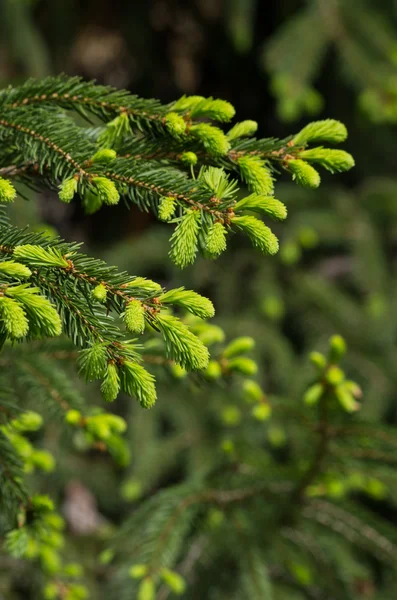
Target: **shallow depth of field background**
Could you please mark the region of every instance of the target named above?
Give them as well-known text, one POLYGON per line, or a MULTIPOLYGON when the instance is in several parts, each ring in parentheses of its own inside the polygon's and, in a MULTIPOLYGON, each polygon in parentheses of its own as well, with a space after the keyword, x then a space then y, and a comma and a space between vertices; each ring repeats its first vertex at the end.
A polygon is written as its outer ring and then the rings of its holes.
MULTIPOLYGON (((307 372, 306 359, 308 350, 324 348, 329 335, 338 332, 346 338, 350 353, 345 365, 352 378, 359 381, 364 391, 363 413, 367 418, 395 424, 397 372, 397 83, 397 3, 391 0, 379 2, 360 0, 323 1, 281 0, 272 3, 261 0, 153 0, 124 2, 120 0, 0 0, 0 86, 63 71, 168 102, 184 94, 210 95, 228 100, 236 107, 238 119, 255 119, 259 124, 259 136, 281 137, 299 130, 309 119, 330 117, 342 120, 350 130, 346 148, 356 159, 356 169, 342 176, 323 175, 323 184, 316 193, 302 190, 283 177, 276 188, 276 196, 286 203, 290 212, 287 222, 276 227, 282 249, 276 258, 263 257, 237 236, 232 240, 229 251, 215 263, 201 259, 182 273, 172 267, 167 257, 170 226, 158 224, 151 216, 122 206, 107 208, 93 216, 85 217, 78 202, 63 206, 51 192, 34 202, 18 203, 14 216, 20 223, 43 224, 53 227, 66 239, 86 242, 88 250, 135 275, 146 275, 172 288, 183 284, 207 295, 215 302, 217 321, 230 335, 253 335, 257 341, 256 357, 261 367, 261 383, 269 394, 296 394, 307 372), (315 7, 321 17, 319 30, 292 28, 304 7, 315 7), (282 32, 290 26, 289 47, 282 32)), ((116 517, 111 497, 107 497, 105 484, 99 509, 110 518, 116 517)), ((172 402, 172 390, 165 386, 158 393, 163 402, 172 402)), ((70 464, 70 472, 84 471, 85 463, 70 464)), ((92 482, 100 471, 94 467, 86 478, 92 482)), ((282 437, 282 424, 272 426, 282 437)))

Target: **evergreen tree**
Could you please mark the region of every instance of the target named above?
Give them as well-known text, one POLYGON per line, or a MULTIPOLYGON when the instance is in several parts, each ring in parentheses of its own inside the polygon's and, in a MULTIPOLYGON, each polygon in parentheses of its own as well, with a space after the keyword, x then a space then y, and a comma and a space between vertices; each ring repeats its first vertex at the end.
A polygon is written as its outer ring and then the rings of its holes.
POLYGON ((191 96, 167 105, 62 75, 3 90, 0 97, 0 198, 2 205, 0 232, 0 394, 1 528, 5 551, 20 564, 32 563, 34 593, 44 598, 76 600, 92 595, 147 600, 178 594, 187 598, 362 597, 362 586, 377 585, 378 597, 394 597, 395 538, 376 513, 355 500, 358 495, 394 501, 393 431, 375 427, 356 416, 362 391, 339 367, 346 348, 341 336, 332 336, 327 354, 313 353, 310 358, 317 372, 310 384, 299 384, 293 394, 273 402, 255 379, 254 340, 246 334, 226 343, 223 329, 206 321, 215 314, 210 300, 181 286, 168 290, 144 276, 134 276, 83 254, 79 245, 11 225, 6 212, 22 185, 58 190, 60 201, 68 203, 79 196, 87 214, 118 203, 121 198, 173 225, 169 254, 176 267, 192 265, 199 251, 206 259, 219 257, 234 232, 241 233, 264 254, 277 254, 278 238, 259 216, 282 222, 287 217, 286 205, 274 198, 274 179, 283 170, 302 187, 317 188, 320 183, 319 166, 335 173, 349 170, 355 162, 347 152, 321 145, 342 143, 347 137, 345 126, 334 120, 315 121, 284 140, 254 138, 257 123, 243 120, 225 131, 219 126, 234 119, 234 108, 224 100, 191 96), (91 557, 90 568, 106 578, 103 590, 90 579, 85 587, 78 547, 72 552, 54 501, 42 491, 56 485, 57 470, 67 470, 65 455, 73 443, 82 450, 108 452, 120 467, 127 467, 130 455, 129 434, 133 443, 133 470, 120 487, 125 502, 141 499, 138 507, 117 531, 103 529, 100 555, 91 557), (103 411, 101 400, 89 401, 74 373, 74 364, 87 382, 99 379, 103 401, 115 401, 120 392, 139 401, 138 409, 153 407, 158 396, 154 374, 167 385, 165 399, 143 420, 131 402, 131 434, 126 433, 127 421, 115 413, 103 411), (188 473, 180 483, 154 494, 163 472, 176 466, 188 473), (37 469, 51 474, 53 486, 30 475, 37 469), (163 437, 157 435, 166 413, 171 432, 163 437), (239 192, 239 181, 245 182, 250 195, 239 192), (228 402, 218 390, 229 389, 228 402), (225 576, 227 567, 233 570, 234 577, 225 576))

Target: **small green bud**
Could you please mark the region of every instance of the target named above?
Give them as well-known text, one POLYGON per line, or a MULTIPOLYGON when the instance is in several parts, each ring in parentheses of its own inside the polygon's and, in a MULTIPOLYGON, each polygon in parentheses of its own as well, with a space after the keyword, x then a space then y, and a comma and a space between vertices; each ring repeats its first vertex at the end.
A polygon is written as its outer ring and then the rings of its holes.
POLYGON ((330 349, 329 353, 331 362, 339 362, 346 352, 346 341, 339 335, 335 335, 330 338, 329 345, 330 349))
POLYGON ((113 550, 109 548, 102 551, 99 556, 99 562, 102 564, 106 564, 104 565, 111 563, 113 559, 115 554, 113 550))
POLYGON ((173 109, 179 111, 184 112, 192 110, 194 107, 204 101, 205 101, 205 97, 196 95, 188 96, 184 95, 173 104, 173 109))
POLYGON ((221 445, 221 450, 226 454, 230 455, 234 452, 235 448, 234 442, 230 439, 226 438, 227 439, 222 440, 221 445))
POLYGON ((55 460, 53 456, 50 452, 43 450, 35 450, 31 456, 31 460, 34 466, 48 473, 53 471, 55 467, 55 460))
POLYGON ((131 578, 136 579, 140 579, 144 577, 147 573, 148 569, 147 565, 141 564, 135 564, 130 567, 130 568, 128 572, 131 578))
POLYGON ((40 414, 32 411, 26 411, 20 415, 17 419, 15 419, 11 422, 11 426, 17 431, 23 432, 24 431, 37 431, 41 427, 43 423, 43 419, 40 414))
POLYGON ((23 337, 28 334, 29 327, 29 323, 23 308, 14 300, 5 296, 0 296, 0 323, 2 323, 6 332, 11 338, 16 339, 23 337))
POLYGON ((259 421, 265 421, 269 419, 271 415, 271 408, 269 404, 264 402, 262 402, 253 407, 251 413, 254 418, 259 421))
POLYGON ((313 405, 318 403, 322 396, 324 392, 324 386, 320 383, 316 383, 309 387, 305 393, 303 399, 306 405, 313 405))
POLYGON ((137 500, 142 496, 143 490, 142 482, 135 477, 131 477, 131 478, 123 482, 120 491, 123 500, 130 502, 133 502, 137 500))
POLYGON ((262 221, 251 215, 244 215, 242 216, 236 216, 232 218, 232 224, 240 230, 247 234, 251 241, 254 247, 259 249, 266 254, 273 255, 277 253, 279 248, 278 239, 270 229, 262 221))
POLYGON ((141 291, 145 293, 152 294, 154 295, 161 292, 162 288, 159 284, 151 280, 147 279, 143 277, 135 277, 134 279, 123 286, 129 290, 137 290, 141 291))
POLYGON ((215 380, 219 379, 222 375, 222 370, 220 365, 217 361, 213 360, 211 360, 208 365, 207 369, 205 370, 204 375, 208 380, 215 380))
POLYGON ((246 357, 241 356, 232 359, 228 361, 227 365, 227 369, 231 372, 236 372, 240 373, 244 375, 251 376, 256 375, 257 371, 258 371, 258 367, 255 361, 251 359, 246 357))
POLYGON ((32 273, 30 269, 26 266, 11 260, 9 261, 0 261, 0 274, 13 277, 22 279, 30 277, 32 273))
POLYGON ((300 159, 288 160, 288 169, 293 173, 293 178, 296 182, 304 187, 310 188, 314 189, 319 187, 321 180, 319 173, 308 163, 300 159))
POLYGON ((328 119, 310 123, 301 130, 295 137, 293 141, 295 145, 301 145, 315 142, 324 141, 332 143, 340 143, 346 140, 347 136, 347 130, 344 124, 336 120, 328 119))
POLYGON ((58 195, 61 201, 68 203, 72 200, 74 196, 77 191, 78 185, 78 180, 76 177, 72 177, 63 181, 59 186, 59 191, 58 195))
POLYGON ((118 191, 114 182, 105 177, 97 177, 92 177, 92 182, 96 189, 100 198, 105 204, 110 205, 114 205, 118 203, 120 198, 120 195, 118 191))
POLYGON ((360 407, 359 403, 355 400, 353 396, 345 385, 343 384, 335 386, 335 394, 337 399, 342 407, 346 412, 351 413, 356 412, 360 407))
POLYGON ((378 500, 381 500, 386 498, 388 494, 388 489, 386 485, 381 481, 375 478, 369 478, 365 486, 365 490, 367 494, 378 500))
POLYGON ((127 303, 124 315, 124 321, 127 328, 131 333, 143 333, 145 326, 145 312, 143 304, 138 300, 131 300, 127 303))
POLYGON ((285 432, 281 427, 275 426, 270 426, 268 430, 268 439, 270 444, 275 447, 281 447, 285 445, 287 440, 285 432))
POLYGON ((169 221, 175 213, 176 205, 176 201, 174 197, 170 196, 166 196, 161 198, 158 209, 158 216, 160 220, 165 221, 169 221))
POLYGON ((173 376, 177 379, 182 379, 186 377, 187 375, 187 371, 182 367, 178 364, 174 363, 172 363, 169 368, 173 376))
POLYGON ((45 585, 43 592, 44 600, 57 600, 59 597, 58 593, 59 591, 57 583, 53 582, 50 582, 45 585))
POLYGON ((116 151, 112 149, 108 148, 104 148, 99 150, 98 150, 91 159, 93 163, 98 162, 109 162, 115 159, 117 155, 116 151))
POLYGON ((186 584, 184 579, 177 573, 167 568, 162 568, 160 575, 164 582, 175 594, 180 595, 184 593, 186 588, 186 584))
POLYGON ((275 295, 267 295, 262 301, 261 305, 261 309, 263 313, 267 317, 272 320, 277 321, 283 318, 284 314, 284 304, 281 298, 275 295))
POLYGON ((65 565, 63 571, 66 576, 75 578, 79 578, 83 576, 84 572, 83 566, 77 563, 70 563, 65 565))
POLYGON ((209 254, 211 258, 215 258, 219 256, 226 248, 226 240, 227 230, 221 222, 216 222, 210 228, 207 235, 206 240, 206 249, 209 254))
POLYGON ((69 586, 69 590, 67 596, 65 596, 65 600, 84 600, 88 599, 89 595, 89 592, 86 586, 79 584, 73 584, 69 586))
POLYGON ((287 265, 291 266, 296 264, 300 259, 302 254, 299 245, 292 240, 288 240, 290 241, 285 241, 281 247, 280 257, 282 262, 287 265))
POLYGON ((222 422, 227 426, 231 427, 236 426, 240 423, 242 415, 240 409, 236 406, 231 405, 224 407, 221 414, 222 422))
POLYGON ((230 147, 229 142, 222 130, 207 123, 201 123, 196 125, 192 125, 190 128, 190 135, 200 140, 204 147, 210 154, 219 155, 226 155, 230 147))
POLYGON ((109 402, 115 400, 119 392, 120 386, 120 381, 117 368, 115 364, 110 361, 107 366, 105 377, 101 385, 101 391, 103 396, 105 400, 109 402))
POLYGON ((155 587, 154 583, 152 579, 147 577, 141 581, 138 591, 137 600, 155 600, 155 587))
POLYGON ((344 379, 345 377, 344 373, 340 368, 335 365, 331 365, 326 372, 325 377, 328 383, 333 386, 340 384, 344 379))
POLYGON ((170 112, 165 116, 164 120, 166 128, 171 135, 176 138, 183 136, 186 132, 186 123, 183 117, 174 112, 170 112))
POLYGON ((227 137, 231 140, 237 139, 243 137, 249 137, 253 136, 256 132, 258 128, 258 123, 254 121, 250 120, 246 120, 235 124, 227 133, 227 137))
POLYGON ((5 203, 9 203, 13 202, 16 196, 16 191, 13 185, 7 180, 0 177, 0 202, 5 203))
POLYGON ((235 338, 224 350, 222 355, 226 358, 230 358, 244 354, 253 350, 255 346, 255 340, 251 337, 246 336, 242 337, 235 338))
POLYGON ((322 354, 319 352, 311 352, 309 356, 309 358, 311 362, 319 371, 323 371, 326 366, 327 362, 326 357, 322 354))
POLYGON ((80 424, 82 417, 81 413, 77 410, 73 409, 69 409, 71 410, 68 410, 65 416, 65 419, 68 424, 72 425, 76 425, 80 424))
POLYGON ((272 196, 274 189, 274 180, 271 171, 265 161, 259 157, 254 155, 246 155, 237 159, 237 163, 240 169, 242 178, 247 184, 252 191, 259 195, 272 196))
POLYGON ((189 151, 181 154, 180 159, 183 164, 187 166, 193 166, 197 164, 198 160, 198 159, 197 155, 193 152, 189 151))
POLYGON ((102 303, 105 303, 107 298, 107 289, 105 285, 101 283, 100 283, 93 289, 92 294, 95 299, 102 303))
POLYGON ((259 384, 255 381, 250 379, 243 380, 242 387, 243 395, 244 399, 248 402, 259 402, 263 399, 265 395, 262 389, 259 384))
POLYGON ((43 570, 49 575, 53 575, 60 572, 61 568, 61 560, 59 554, 54 550, 48 546, 42 546, 40 549, 40 559, 43 570))
POLYGON ((316 247, 319 242, 319 236, 316 230, 311 227, 306 227, 299 228, 298 234, 298 238, 299 242, 303 248, 311 249, 316 247))
POLYGON ((346 389, 352 394, 355 399, 359 399, 361 398, 363 393, 359 385, 355 382, 350 380, 346 380, 344 383, 346 389))
POLYGON ((300 153, 301 158, 307 161, 317 163, 332 173, 344 172, 349 170, 355 166, 355 161, 351 154, 341 150, 318 148, 314 148, 300 153))

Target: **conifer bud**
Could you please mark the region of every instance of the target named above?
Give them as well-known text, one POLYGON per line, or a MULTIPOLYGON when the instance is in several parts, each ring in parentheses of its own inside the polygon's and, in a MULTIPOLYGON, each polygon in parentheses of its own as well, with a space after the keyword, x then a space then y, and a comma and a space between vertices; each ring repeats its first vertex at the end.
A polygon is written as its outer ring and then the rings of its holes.
POLYGON ((195 95, 189 96, 184 95, 173 104, 173 109, 179 111, 183 112, 192 110, 196 106, 206 99, 202 96, 195 95))
POLYGON ((20 432, 29 431, 37 431, 41 427, 43 423, 43 419, 40 414, 33 411, 26 411, 17 418, 11 421, 11 425, 13 429, 20 432))
POLYGON ((344 373, 339 367, 335 365, 331 365, 327 370, 325 377, 328 383, 333 386, 340 384, 344 379, 345 377, 344 373))
POLYGON ((183 164, 187 166, 193 166, 197 164, 198 160, 198 159, 197 155, 193 152, 189 151, 181 154, 180 159, 183 164))
POLYGON ((166 128, 171 135, 176 138, 179 138, 185 134, 186 130, 186 123, 182 116, 179 115, 175 112, 171 112, 166 115, 164 119, 166 128))
POLYGON ((306 405, 313 405, 317 403, 318 403, 324 392, 324 388, 323 384, 319 383, 315 383, 307 389, 304 395, 303 399, 306 405))
POLYGON ((160 293, 162 289, 160 285, 152 280, 141 277, 136 277, 132 280, 123 286, 130 290, 135 290, 150 294, 155 294, 160 293))
POLYGON ((53 471, 55 467, 55 460, 53 456, 49 451, 43 450, 36 450, 32 453, 31 460, 34 467, 38 468, 47 473, 49 473, 53 471))
POLYGON ((72 200, 74 196, 77 191, 78 185, 78 181, 76 177, 72 177, 63 181, 59 186, 59 191, 58 195, 61 201, 68 203, 72 200))
POLYGON ((261 194, 272 197, 274 189, 274 182, 271 171, 264 160, 257 156, 247 155, 237 159, 237 164, 239 165, 242 179, 246 182, 250 190, 251 190, 257 194, 261 194))
POLYGON ((312 364, 320 371, 321 371, 325 368, 327 363, 326 358, 324 355, 319 352, 311 352, 309 356, 309 358, 312 364))
POLYGON ((189 131, 192 136, 200 140, 204 147, 210 154, 219 155, 226 155, 230 147, 229 142, 222 130, 207 123, 199 123, 201 124, 192 125, 189 131))
POLYGON ((65 416, 65 419, 68 424, 73 425, 77 425, 81 423, 82 416, 80 412, 81 411, 79 411, 75 409, 71 409, 69 410, 68 410, 65 416))
POLYGON ((24 245, 19 245, 14 248, 14 255, 17 259, 27 263, 32 266, 37 267, 53 267, 68 268, 69 264, 66 258, 62 256, 61 252, 56 248, 52 248, 50 247, 44 248, 38 245, 26 244, 24 245))
POLYGON ((9 261, 4 261, 0 262, 0 274, 13 277, 22 279, 30 277, 32 273, 30 269, 26 266, 11 260, 9 261))
POLYGON ((327 149, 319 147, 304 151, 300 154, 301 158, 310 162, 318 163, 332 173, 347 171, 354 167, 355 163, 354 159, 351 154, 345 151, 336 149, 327 149))
POLYGON ((206 249, 209 254, 211 258, 215 258, 219 256, 226 248, 226 238, 227 232, 225 226, 220 222, 216 222, 210 228, 207 235, 206 240, 206 249))
POLYGON ((105 400, 108 402, 114 401, 117 397, 120 387, 120 380, 117 367, 113 362, 108 362, 107 369, 103 381, 101 385, 101 392, 105 400))
POLYGON ((264 213, 273 219, 277 221, 285 220, 287 216, 287 208, 282 202, 270 196, 251 194, 251 195, 237 202, 234 208, 235 212, 243 210, 250 210, 264 213))
POLYGON ((170 290, 159 296, 158 300, 164 304, 173 304, 184 308, 193 314, 203 319, 214 317, 215 311, 212 302, 207 298, 191 290, 186 290, 182 287, 176 289, 170 290))
POLYGON ((161 569, 161 577, 166 585, 168 586, 171 591, 178 595, 183 594, 186 588, 186 584, 184 579, 176 572, 166 568, 161 569))
POLYGON ((209 363, 207 368, 204 373, 206 379, 211 380, 216 380, 220 378, 222 374, 222 370, 220 365, 217 361, 211 360, 209 363))
POLYGON ((0 178, 0 202, 7 203, 9 203, 13 202, 16 196, 16 191, 13 185, 8 180, 1 177, 0 178))
POLYGON ((127 303, 124 316, 124 321, 127 328, 131 333, 143 333, 145 326, 145 320, 144 316, 145 312, 144 308, 142 304, 139 300, 133 299, 127 303))
POLYGON ((260 220, 250 215, 245 215, 243 216, 235 216, 232 220, 232 224, 247 234, 254 246, 258 248, 263 252, 270 255, 276 254, 279 248, 278 239, 268 227, 260 220))
POLYGON ((169 367, 171 373, 175 379, 182 379, 186 377, 188 373, 185 369, 178 364, 174 363, 171 363, 169 367))
POLYGON ((169 253, 169 256, 176 266, 183 268, 194 262, 197 251, 197 245, 200 226, 200 212, 192 210, 187 210, 179 222, 171 238, 171 249, 169 253))
POLYGON ((311 122, 306 126, 297 134, 293 140, 294 145, 300 145, 322 141, 333 143, 340 143, 346 140, 347 136, 347 130, 344 124, 336 120, 330 119, 311 122))
POLYGON ((264 393, 262 389, 259 384, 255 381, 250 379, 243 380, 242 389, 244 399, 248 402, 260 402, 264 397, 264 393))
POLYGON ((154 583, 152 579, 147 577, 142 580, 138 589, 137 600, 155 600, 155 587, 154 583))
POLYGON ((191 118, 208 118, 223 122, 229 122, 235 115, 235 110, 233 106, 230 102, 221 99, 203 98, 200 102, 196 103, 191 109, 190 114, 191 118))
POLYGON ((246 120, 235 124, 226 134, 229 140, 237 139, 243 137, 249 137, 255 134, 258 127, 258 123, 252 120, 246 120))
POLYGON ((131 578, 136 579, 140 579, 146 575, 148 571, 148 569, 147 565, 141 564, 135 564, 130 567, 130 568, 128 572, 131 578))
POLYGON ((122 373, 122 385, 125 392, 131 396, 135 396, 143 408, 150 408, 156 403, 157 395, 155 385, 155 378, 143 367, 137 363, 130 361, 126 361, 123 366, 122 373))
POLYGON ((293 180, 295 180, 304 187, 310 188, 314 189, 319 187, 321 180, 319 173, 308 163, 300 159, 288 160, 288 166, 289 170, 293 173, 293 180))
POLYGON ((330 362, 339 362, 346 352, 346 343, 342 336, 338 335, 335 335, 330 338, 329 344, 330 350, 330 362))
POLYGON ((117 155, 116 151, 112 149, 108 148, 104 148, 99 150, 93 155, 92 159, 91 159, 93 163, 98 162, 109 162, 115 159, 117 155))
POLYGON ((271 409, 270 405, 266 402, 261 402, 252 408, 251 415, 257 420, 261 422, 265 421, 269 419, 271 415, 271 409))
POLYGON ((240 373, 244 375, 251 376, 256 375, 257 371, 258 371, 258 367, 256 363, 253 359, 242 356, 239 356, 228 361, 227 365, 227 369, 232 372, 236 372, 240 373))
POLYGON ((3 326, 8 335, 13 339, 17 339, 27 335, 29 328, 28 320, 24 311, 20 305, 14 300, 5 296, 0 296, 0 320, 3 324, 3 326))
POLYGON ((93 177, 92 182, 96 188, 101 199, 105 204, 110 205, 114 205, 119 202, 120 196, 118 191, 114 182, 105 177, 93 177))
POLYGON ((107 289, 105 285, 101 283, 100 283, 93 289, 92 294, 95 299, 102 303, 106 302, 107 296, 107 289))
POLYGON ((160 220, 165 221, 169 221, 175 213, 176 205, 176 201, 175 197, 170 196, 166 196, 161 198, 158 209, 158 216, 160 220))
POLYGON ((226 358, 230 358, 244 354, 253 350, 255 346, 255 340, 251 337, 247 336, 243 336, 234 339, 223 351, 223 356, 226 358))
POLYGON ((356 412, 360 406, 358 402, 357 402, 352 394, 347 387, 343 384, 336 386, 335 391, 335 395, 341 406, 345 411, 349 413, 356 412))

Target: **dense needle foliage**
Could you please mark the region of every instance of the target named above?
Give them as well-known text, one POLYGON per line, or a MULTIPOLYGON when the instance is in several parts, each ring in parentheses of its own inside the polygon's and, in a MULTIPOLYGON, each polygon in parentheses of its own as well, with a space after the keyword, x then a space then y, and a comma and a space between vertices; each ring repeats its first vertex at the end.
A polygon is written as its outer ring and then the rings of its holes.
MULTIPOLYGON (((79 199, 89 214, 124 201, 170 224, 169 258, 179 269, 189 266, 200 252, 207 260, 219 258, 234 233, 245 236, 252 245, 269 256, 278 253, 278 238, 267 223, 287 218, 287 205, 274 197, 274 181, 283 170, 300 186, 315 190, 320 184, 319 168, 341 173, 355 165, 350 153, 331 147, 344 141, 348 133, 342 123, 330 119, 314 122, 285 139, 256 139, 254 120, 225 125, 234 118, 234 106, 223 100, 188 95, 168 105, 63 75, 4 89, 0 95, 0 342, 0 417, 0 523, 4 554, 13 569, 25 571, 28 593, 37 598, 77 600, 88 597, 152 600, 180 594, 186 598, 362 598, 362 587, 377 586, 378 597, 394 597, 395 536, 365 498, 394 500, 396 491, 393 467, 394 431, 376 426, 359 416, 361 389, 339 366, 346 350, 343 338, 334 334, 323 353, 313 352, 305 367, 288 377, 289 388, 270 398, 258 383, 253 334, 247 330, 226 342, 224 329, 207 321, 215 314, 212 301, 180 285, 168 290, 143 275, 132 275, 82 253, 80 245, 14 226, 8 219, 8 208, 24 185, 57 190, 62 203, 79 199), (104 471, 95 483, 98 494, 114 485, 116 498, 108 500, 115 526, 99 515, 97 526, 89 528, 90 510, 78 525, 69 499, 64 505, 69 531, 57 510, 59 479, 76 472, 91 481, 87 467, 70 467, 68 455, 81 451, 104 471), (88 551, 73 542, 72 527, 98 535, 88 551), (124 523, 117 522, 118 503, 138 502, 124 523), (177 482, 158 492, 164 472, 177 482), (115 412, 104 411, 104 404, 120 397, 115 412), (108 454, 120 470, 109 469, 108 454), (100 381, 101 400, 92 381, 100 381)), ((313 285, 312 299, 324 289, 304 280, 298 287, 313 285)), ((266 308, 277 317, 277 296, 266 308)), ((259 264, 276 260, 265 256, 259 264)))

